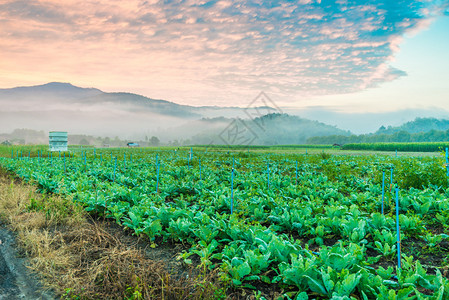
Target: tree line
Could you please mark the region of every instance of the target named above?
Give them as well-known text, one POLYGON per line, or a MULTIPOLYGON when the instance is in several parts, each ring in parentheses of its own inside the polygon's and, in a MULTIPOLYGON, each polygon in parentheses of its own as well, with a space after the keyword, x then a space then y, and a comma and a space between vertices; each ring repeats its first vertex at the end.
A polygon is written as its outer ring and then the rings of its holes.
POLYGON ((307 143, 312 144, 338 144, 342 145, 352 143, 378 143, 399 142, 403 143, 418 142, 440 142, 449 141, 449 129, 447 130, 431 130, 427 132, 413 133, 404 130, 390 134, 379 133, 373 134, 349 135, 351 136, 336 135, 313 137, 307 139, 307 143))

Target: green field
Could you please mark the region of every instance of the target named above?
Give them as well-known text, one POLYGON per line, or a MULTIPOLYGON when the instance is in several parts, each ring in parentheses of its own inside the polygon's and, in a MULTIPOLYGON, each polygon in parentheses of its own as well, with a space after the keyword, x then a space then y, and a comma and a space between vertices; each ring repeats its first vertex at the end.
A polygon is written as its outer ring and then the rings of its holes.
POLYGON ((41 193, 54 193, 80 203, 93 215, 111 218, 157 246, 168 242, 183 244, 185 250, 178 256, 184 263, 195 265, 202 272, 218 270, 222 282, 231 290, 246 290, 260 298, 275 291, 285 299, 449 299, 448 269, 449 265, 449 188, 444 156, 437 152, 433 156, 357 155, 341 155, 343 150, 327 148, 308 149, 291 146, 272 148, 233 149, 216 147, 194 147, 192 156, 189 148, 79 149, 70 155, 56 153, 32 154, 32 149, 15 147, 1 150, 0 165, 38 188, 41 193), (400 243, 397 242, 397 219, 400 227, 400 243), (401 250, 401 268, 398 267, 398 249, 401 250), (396 187, 399 206, 396 208, 396 187))
POLYGON ((435 142, 421 143, 415 142, 417 143, 367 143, 347 144, 342 146, 342 150, 358 150, 379 151, 383 151, 420 152, 437 152, 442 151, 449 147, 449 142, 435 142))

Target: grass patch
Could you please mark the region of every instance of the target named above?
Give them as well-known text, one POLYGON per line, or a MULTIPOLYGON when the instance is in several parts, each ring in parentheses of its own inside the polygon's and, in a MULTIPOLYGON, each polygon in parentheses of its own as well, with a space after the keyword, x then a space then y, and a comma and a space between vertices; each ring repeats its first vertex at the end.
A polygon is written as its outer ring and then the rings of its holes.
POLYGON ((55 196, 36 193, 34 187, 15 181, 4 170, 0 169, 0 220, 16 233, 18 244, 24 255, 29 258, 29 267, 40 274, 45 287, 52 289, 56 294, 66 299, 210 299, 225 298, 225 289, 219 286, 216 274, 196 274, 196 270, 189 270, 190 277, 180 273, 175 269, 169 272, 165 261, 149 259, 146 250, 139 246, 146 243, 128 235, 120 228, 113 229, 108 222, 93 219, 78 205, 68 199, 55 196))

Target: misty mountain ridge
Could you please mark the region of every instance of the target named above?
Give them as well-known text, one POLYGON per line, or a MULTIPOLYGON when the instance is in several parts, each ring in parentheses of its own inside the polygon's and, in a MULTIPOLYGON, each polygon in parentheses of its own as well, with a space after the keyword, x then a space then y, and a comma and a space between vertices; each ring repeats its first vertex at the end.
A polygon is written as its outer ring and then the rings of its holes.
POLYGON ((389 127, 382 126, 374 133, 346 136, 340 135, 318 136, 309 138, 306 143, 317 144, 323 144, 336 143, 340 144, 357 143, 372 143, 405 142, 444 142, 449 140, 449 119, 425 118, 416 118, 415 120, 407 122, 399 126, 387 126, 389 127))
MULTIPOLYGON (((304 144, 308 138, 312 137, 332 135, 338 135, 347 136, 351 133, 323 123, 285 114, 270 114, 252 119, 228 118, 224 117, 208 118, 204 118, 188 122, 182 126, 166 129, 154 132, 154 136, 161 140, 162 144, 175 146, 196 144, 235 145, 268 145, 291 144, 304 144)), ((48 133, 26 129, 15 129, 12 134, 0 134, 0 141, 7 140, 17 143, 48 143, 48 133)), ((105 140, 86 136, 82 137, 75 134, 69 133, 69 144, 78 143, 84 140, 83 145, 88 144, 98 146, 102 146, 105 140)), ((149 136, 145 136, 145 140, 148 140, 149 136)), ((120 146, 116 140, 115 145, 120 146)))
POLYGON ((46 132, 54 130, 67 131, 72 134, 83 134, 114 137, 136 140, 142 139, 147 136, 157 136, 164 142, 179 140, 189 140, 204 143, 208 140, 218 139, 217 143, 223 142, 219 135, 231 124, 236 122, 256 132, 258 143, 300 143, 313 136, 337 135, 346 136, 352 132, 358 132, 369 129, 374 132, 383 125, 383 130, 408 130, 395 128, 401 124, 412 121, 415 116, 428 116, 449 117, 449 112, 436 109, 406 109, 399 111, 384 113, 357 113, 337 112, 325 107, 312 107, 300 109, 282 108, 286 114, 280 114, 278 109, 267 106, 260 102, 261 106, 247 108, 243 107, 193 106, 177 104, 169 101, 149 98, 144 96, 126 92, 107 93, 95 88, 81 88, 68 83, 52 82, 43 85, 5 89, 0 89, 0 132, 10 132, 18 128, 29 128, 38 131, 42 130, 46 132), (263 128, 253 125, 264 121, 270 125, 263 128), (268 118, 264 115, 274 115, 268 118), (277 131, 282 134, 276 136, 277 131))
MULTIPOLYGON (((244 117, 246 108, 234 107, 202 106, 197 107, 193 106, 177 104, 166 100, 155 99, 136 94, 123 92, 117 92, 107 93, 95 88, 85 88, 77 87, 69 83, 53 82, 42 85, 23 87, 17 87, 9 89, 0 89, 0 103, 9 103, 9 111, 25 111, 42 109, 46 111, 61 110, 61 105, 72 104, 65 107, 68 111, 76 109, 90 111, 86 106, 92 106, 95 108, 102 107, 102 110, 106 109, 135 112, 145 111, 169 117, 172 116, 187 120, 196 119, 203 117, 216 117, 220 116, 233 117, 244 117), (39 104, 38 108, 35 104, 39 104)), ((263 106, 248 109, 250 111, 258 109, 269 113, 277 111, 271 107, 263 106)))
POLYGON ((405 123, 413 121, 417 118, 426 118, 449 119, 449 112, 443 109, 437 107, 417 108, 405 108, 400 110, 381 112, 347 112, 341 109, 337 111, 327 107, 313 106, 300 109, 296 108, 283 108, 283 111, 291 115, 299 115, 305 118, 319 121, 327 124, 334 125, 342 129, 349 130, 356 134, 365 134, 374 133, 382 127, 398 127, 405 123))
MULTIPOLYGON (((163 128, 169 128, 182 127, 185 123, 203 118, 225 117, 230 118, 248 118, 249 114, 255 115, 275 112, 278 110, 265 106, 248 108, 232 107, 203 106, 199 107, 177 104, 169 101, 149 98, 144 96, 126 92, 107 93, 95 88, 81 88, 68 83, 52 82, 43 85, 5 89, 0 89, 0 127, 2 132, 10 132, 18 128, 28 128, 47 131, 60 130, 74 133, 137 139, 159 132, 163 128)), ((187 138, 181 134, 178 134, 177 138, 187 138)))
POLYGON ((415 120, 407 122, 399 126, 389 126, 387 127, 383 126, 378 129, 374 134, 392 134, 397 133, 403 131, 410 133, 425 133, 433 130, 440 131, 445 131, 449 129, 449 119, 425 118, 416 118, 415 120))
POLYGON ((169 101, 153 99, 139 95, 130 93, 119 92, 117 93, 104 93, 90 97, 79 99, 75 102, 87 105, 110 105, 117 106, 126 111, 135 112, 140 112, 143 110, 148 112, 171 116, 179 117, 187 119, 199 118, 203 115, 194 112, 190 106, 180 105, 169 101))
POLYGON ((103 93, 101 90, 94 88, 85 88, 77 87, 69 83, 53 82, 36 86, 18 87, 7 89, 0 89, 0 100, 8 97, 17 101, 29 101, 45 99, 57 99, 62 101, 71 100, 75 100, 99 95, 103 93))
POLYGON ((185 136, 192 136, 187 140, 183 140, 187 144, 200 144, 259 145, 300 144, 304 144, 308 138, 316 136, 338 135, 349 136, 351 133, 323 123, 285 114, 273 113, 251 119, 229 118, 222 117, 212 118, 204 118, 189 122, 180 127, 163 130, 157 134, 165 139, 173 141, 179 132, 185 132, 185 136))

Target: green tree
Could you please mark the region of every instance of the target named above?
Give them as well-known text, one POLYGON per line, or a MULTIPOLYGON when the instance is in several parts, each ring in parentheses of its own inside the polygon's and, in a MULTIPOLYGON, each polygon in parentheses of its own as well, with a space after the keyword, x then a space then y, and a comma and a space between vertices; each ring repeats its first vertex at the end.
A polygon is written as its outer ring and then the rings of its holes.
POLYGON ((158 146, 160 144, 160 140, 155 136, 152 136, 149 141, 150 145, 153 146, 158 146))
POLYGON ((79 143, 81 145, 90 145, 89 141, 85 138, 82 138, 79 143))

